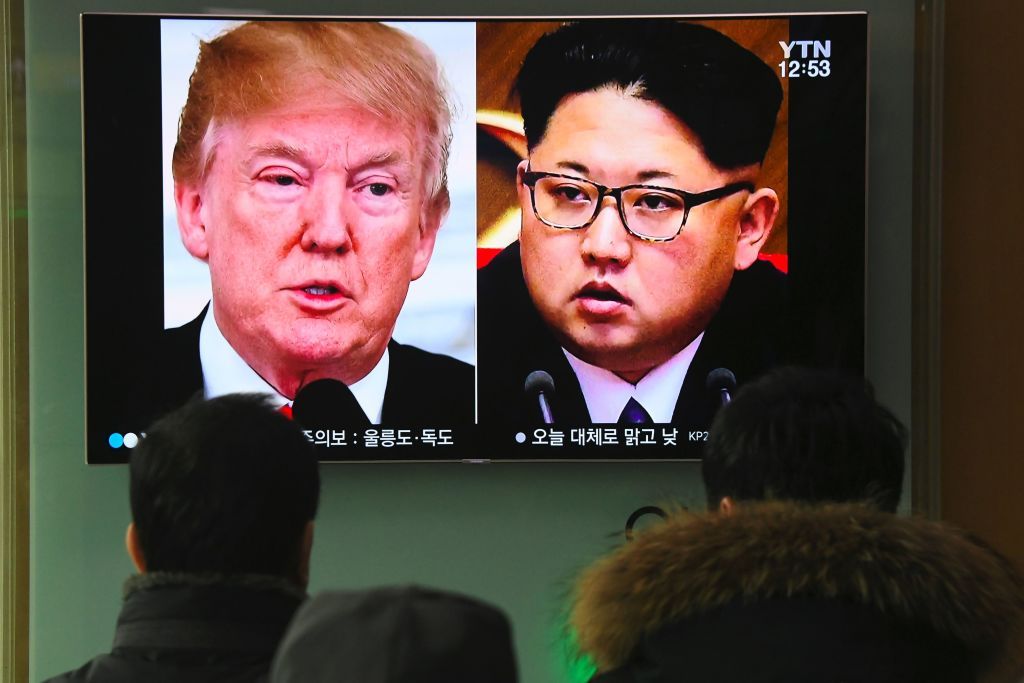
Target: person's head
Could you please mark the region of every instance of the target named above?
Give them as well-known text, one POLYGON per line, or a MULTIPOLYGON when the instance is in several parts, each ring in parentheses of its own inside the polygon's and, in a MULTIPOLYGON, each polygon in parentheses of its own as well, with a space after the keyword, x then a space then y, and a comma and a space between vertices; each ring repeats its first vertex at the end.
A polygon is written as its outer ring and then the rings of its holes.
POLYGON ((688 345, 713 318, 735 271, 751 266, 768 237, 778 210, 778 197, 771 189, 755 187, 783 94, 775 72, 757 57, 719 33, 698 25, 662 20, 588 21, 568 24, 541 38, 527 56, 516 81, 530 156, 518 168, 517 187, 523 218, 520 236, 524 277, 535 306, 564 346, 578 357, 630 379, 638 378, 688 345), (607 202, 597 186, 622 189, 607 202))
POLYGON ((787 500, 806 502, 864 502, 888 511, 896 511, 901 495, 907 434, 904 426, 890 411, 876 401, 868 381, 830 371, 789 367, 779 368, 742 387, 714 418, 703 456, 702 471, 709 509, 730 509, 733 504, 746 501, 787 500))
POLYGON ((518 680, 510 622, 500 609, 476 599, 455 593, 413 586, 376 588, 360 591, 331 591, 318 594, 306 602, 295 615, 276 653, 270 675, 271 683, 324 683, 338 681, 357 681, 365 683, 514 683, 518 680))
POLYGON ((279 576, 306 585, 313 524, 319 501, 320 481, 314 447, 295 424, 272 408, 260 395, 235 394, 204 401, 196 399, 152 424, 130 458, 130 499, 132 518, 127 540, 129 553, 139 570, 226 574, 259 574, 279 576))
POLYGON ((451 112, 443 76, 430 49, 400 30, 375 22, 305 22, 257 21, 242 24, 201 45, 181 120, 172 162, 178 223, 186 250, 209 264, 213 293, 213 314, 225 337, 248 364, 285 395, 292 396, 300 384, 325 376, 351 383, 365 375, 382 356, 412 280, 419 278, 428 266, 438 229, 449 207, 446 172, 451 112))

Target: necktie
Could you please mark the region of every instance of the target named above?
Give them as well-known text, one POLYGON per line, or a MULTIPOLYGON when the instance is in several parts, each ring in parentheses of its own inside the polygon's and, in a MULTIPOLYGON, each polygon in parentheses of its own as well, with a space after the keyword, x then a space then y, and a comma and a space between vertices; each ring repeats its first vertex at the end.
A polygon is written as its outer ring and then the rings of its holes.
POLYGON ((638 401, 631 397, 624 407, 618 419, 618 424, 651 424, 653 421, 650 415, 638 401))

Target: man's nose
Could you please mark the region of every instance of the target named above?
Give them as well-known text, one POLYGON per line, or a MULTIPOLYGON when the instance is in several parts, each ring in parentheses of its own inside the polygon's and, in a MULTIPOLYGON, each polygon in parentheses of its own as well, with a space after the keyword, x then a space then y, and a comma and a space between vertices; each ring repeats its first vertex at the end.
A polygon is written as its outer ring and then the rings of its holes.
POLYGON ((588 227, 584 228, 581 244, 581 253, 585 260, 589 262, 625 265, 631 258, 633 244, 632 239, 622 222, 615 199, 605 196, 596 218, 588 227))
POLYGON ((323 178, 314 184, 304 204, 302 215, 301 245, 304 250, 311 251, 343 253, 351 247, 351 235, 348 214, 347 184, 343 178, 323 178))

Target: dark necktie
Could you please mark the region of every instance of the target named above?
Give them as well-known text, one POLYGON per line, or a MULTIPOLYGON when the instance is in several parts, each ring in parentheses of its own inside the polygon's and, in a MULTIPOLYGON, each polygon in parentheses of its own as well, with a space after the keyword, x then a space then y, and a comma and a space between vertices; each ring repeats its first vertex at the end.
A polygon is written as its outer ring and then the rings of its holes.
POLYGON ((624 407, 618 419, 618 424, 651 424, 653 421, 650 415, 638 401, 631 397, 624 407))

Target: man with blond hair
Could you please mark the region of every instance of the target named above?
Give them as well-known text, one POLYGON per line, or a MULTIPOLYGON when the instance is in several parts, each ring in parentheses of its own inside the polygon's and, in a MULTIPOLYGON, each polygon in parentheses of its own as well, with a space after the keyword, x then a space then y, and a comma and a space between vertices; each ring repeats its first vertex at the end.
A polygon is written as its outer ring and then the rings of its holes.
POLYGON ((396 342, 391 337, 411 282, 422 276, 430 261, 438 231, 449 207, 446 170, 451 114, 440 69, 430 49, 404 32, 377 22, 298 22, 258 21, 244 23, 201 45, 173 153, 174 199, 182 242, 189 253, 210 266, 212 303, 192 323, 168 332, 164 383, 178 401, 202 388, 207 397, 244 390, 267 394, 280 406, 288 405, 306 385, 325 378, 341 384, 358 405, 353 424, 449 424, 473 421, 473 369, 468 364, 396 342), (432 387, 428 404, 411 395, 414 386, 432 387))

